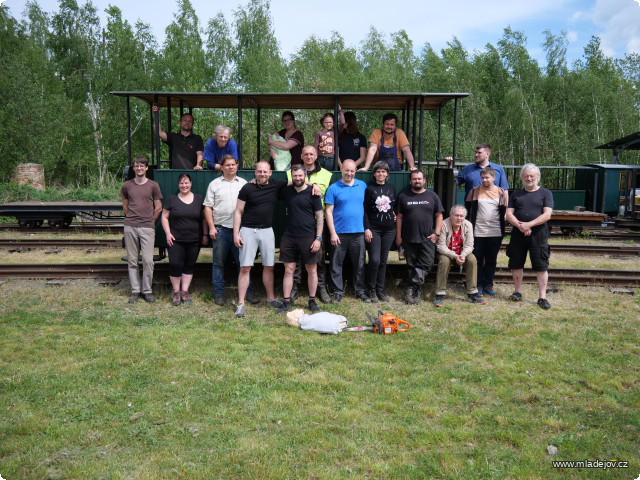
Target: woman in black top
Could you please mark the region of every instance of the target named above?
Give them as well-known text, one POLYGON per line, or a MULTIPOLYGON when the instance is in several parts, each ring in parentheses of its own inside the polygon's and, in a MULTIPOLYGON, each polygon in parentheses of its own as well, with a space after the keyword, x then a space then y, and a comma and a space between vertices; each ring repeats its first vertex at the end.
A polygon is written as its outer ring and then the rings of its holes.
POLYGON ((341 169, 342 161, 347 159, 351 159, 355 161, 357 166, 361 166, 364 164, 367 150, 367 139, 359 131, 355 114, 352 112, 346 112, 344 115, 345 126, 340 132, 338 139, 339 149, 338 169, 341 169))
POLYGON ((181 174, 178 180, 179 193, 168 198, 163 208, 161 222, 167 239, 170 270, 170 279, 173 289, 171 304, 178 307, 181 303, 192 304, 188 292, 193 275, 194 268, 198 257, 201 245, 208 243, 208 226, 203 215, 203 196, 191 192, 192 181, 188 174, 181 174))
POLYGON ((365 213, 364 217, 365 239, 369 259, 366 269, 366 282, 367 294, 373 303, 378 301, 388 302, 389 298, 385 292, 385 285, 386 267, 389 251, 396 235, 395 215, 394 210, 396 198, 395 186, 386 182, 389 172, 389 165, 383 161, 377 161, 373 168, 373 173, 375 181, 368 185, 365 192, 364 203, 365 213))

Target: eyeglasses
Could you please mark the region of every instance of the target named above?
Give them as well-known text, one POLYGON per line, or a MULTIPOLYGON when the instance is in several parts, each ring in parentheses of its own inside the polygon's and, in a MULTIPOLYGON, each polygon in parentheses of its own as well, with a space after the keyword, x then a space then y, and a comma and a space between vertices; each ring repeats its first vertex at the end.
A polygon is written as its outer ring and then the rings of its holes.
POLYGON ((287 119, 282 119, 282 122, 285 123, 291 122, 294 120, 291 118, 285 118, 287 119))

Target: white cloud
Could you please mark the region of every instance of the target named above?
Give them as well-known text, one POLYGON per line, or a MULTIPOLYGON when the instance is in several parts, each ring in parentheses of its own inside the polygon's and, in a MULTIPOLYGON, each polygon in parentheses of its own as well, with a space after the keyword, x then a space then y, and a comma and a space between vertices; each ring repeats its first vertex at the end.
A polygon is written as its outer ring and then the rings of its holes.
POLYGON ((599 35, 601 39, 601 47, 604 53, 609 56, 623 56, 630 53, 640 53, 640 11, 639 4, 635 4, 638 0, 596 0, 593 12, 593 22, 602 28, 603 32, 599 35))

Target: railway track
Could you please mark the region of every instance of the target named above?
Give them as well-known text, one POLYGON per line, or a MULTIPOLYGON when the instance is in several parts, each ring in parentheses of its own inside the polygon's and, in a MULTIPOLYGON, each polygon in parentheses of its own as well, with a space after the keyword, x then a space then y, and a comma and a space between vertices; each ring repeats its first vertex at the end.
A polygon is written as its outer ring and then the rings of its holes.
MULTIPOLYGON (((69 227, 58 229, 41 226, 42 227, 29 228, 21 227, 16 223, 0 223, 0 230, 16 230, 26 234, 44 234, 67 233, 83 233, 106 232, 117 234, 123 233, 123 224, 118 222, 94 223, 81 223, 72 223, 69 227)), ((640 232, 614 228, 596 228, 588 228, 588 233, 583 233, 579 235, 574 235, 576 239, 582 238, 599 239, 609 241, 627 241, 632 240, 640 243, 640 232)), ((551 237, 567 237, 558 228, 554 228, 551 233, 551 237)), ((510 230, 507 228, 507 236, 510 230)))
POLYGON ((16 223, 0 223, 0 230, 16 230, 22 233, 29 234, 45 234, 68 233, 91 233, 100 232, 123 233, 123 223, 119 222, 108 222, 106 223, 72 223, 69 227, 56 229, 42 226, 40 227, 28 228, 22 227, 16 223))
MULTIPOLYGON (((35 278, 58 279, 80 278, 123 279, 127 278, 127 263, 85 264, 0 264, 0 278, 35 278)), ((596 269, 563 269, 551 268, 549 272, 549 284, 598 285, 640 287, 640 276, 637 271, 596 269)), ((504 266, 497 266, 495 281, 501 283, 512 283, 511 271, 504 266)), ((209 279, 211 274, 211 263, 197 263, 194 274, 198 278, 209 279)), ((406 273, 406 264, 388 264, 387 268, 390 275, 396 277, 403 277, 406 273)), ((156 263, 154 271, 156 278, 166 277, 169 272, 169 264, 165 263, 156 263)), ((524 283, 536 283, 536 272, 525 268, 524 277, 524 283)), ((464 280, 464 274, 457 272, 451 272, 449 281, 457 281, 464 280)), ((435 281, 435 270, 429 274, 429 281, 435 281)), ((282 264, 277 262, 276 267, 282 273, 282 264)))
MULTIPOLYGON (((54 238, 45 239, 43 238, 20 238, 16 239, 0 239, 0 248, 109 248, 123 248, 122 239, 76 239, 54 238)), ((640 246, 630 245, 617 245, 607 246, 585 245, 564 245, 552 244, 551 248, 553 252, 564 253, 570 253, 580 255, 640 256, 640 246)), ((502 244, 501 249, 505 249, 507 244, 502 244)))
POLYGON ((64 248, 112 248, 123 247, 122 239, 79 239, 51 238, 47 239, 41 238, 20 238, 18 239, 0 239, 0 248, 43 248, 47 247, 64 248))

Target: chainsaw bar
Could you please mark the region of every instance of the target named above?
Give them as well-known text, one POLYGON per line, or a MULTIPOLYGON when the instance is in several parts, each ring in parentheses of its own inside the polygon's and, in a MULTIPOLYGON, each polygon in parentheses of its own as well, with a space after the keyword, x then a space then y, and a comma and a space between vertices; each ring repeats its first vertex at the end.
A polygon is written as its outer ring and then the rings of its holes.
POLYGON ((353 332, 362 331, 373 331, 374 329, 374 327, 370 325, 368 326, 362 326, 348 327, 344 330, 347 331, 353 332))

